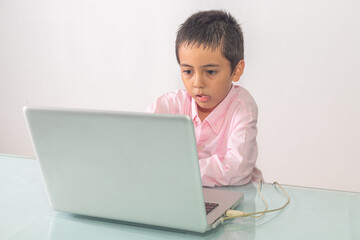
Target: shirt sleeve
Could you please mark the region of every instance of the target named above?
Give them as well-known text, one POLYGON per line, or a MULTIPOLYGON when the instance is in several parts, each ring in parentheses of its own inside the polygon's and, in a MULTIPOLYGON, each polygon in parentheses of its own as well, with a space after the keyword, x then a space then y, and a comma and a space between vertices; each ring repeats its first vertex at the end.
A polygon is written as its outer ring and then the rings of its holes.
POLYGON ((199 159, 201 173, 202 183, 205 186, 239 185, 243 185, 260 178, 262 179, 261 171, 257 169, 255 165, 257 157, 257 144, 256 140, 257 132, 257 107, 255 109, 245 116, 235 121, 233 125, 230 129, 225 156, 217 155, 212 155, 207 158, 199 159))
POLYGON ((174 93, 167 93, 157 98, 155 102, 150 105, 146 110, 146 111, 150 113, 167 114, 179 114, 180 110, 180 104, 178 96, 174 93))

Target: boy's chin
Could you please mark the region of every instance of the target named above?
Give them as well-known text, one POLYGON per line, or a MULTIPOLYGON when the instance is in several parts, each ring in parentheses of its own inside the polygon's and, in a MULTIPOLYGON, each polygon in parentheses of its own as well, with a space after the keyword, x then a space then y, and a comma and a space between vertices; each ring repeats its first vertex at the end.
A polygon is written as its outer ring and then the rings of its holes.
POLYGON ((208 112, 208 113, 214 110, 216 106, 215 107, 205 104, 203 104, 196 102, 197 103, 197 107, 199 111, 204 112, 208 112))

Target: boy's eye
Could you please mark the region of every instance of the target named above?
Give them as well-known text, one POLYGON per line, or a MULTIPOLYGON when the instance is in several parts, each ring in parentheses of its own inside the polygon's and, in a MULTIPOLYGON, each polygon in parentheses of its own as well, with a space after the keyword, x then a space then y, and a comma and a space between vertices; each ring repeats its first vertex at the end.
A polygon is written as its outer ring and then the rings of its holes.
POLYGON ((188 75, 192 74, 192 70, 184 70, 183 72, 188 75))
POLYGON ((210 75, 212 75, 216 74, 216 71, 212 70, 208 70, 207 73, 210 75))

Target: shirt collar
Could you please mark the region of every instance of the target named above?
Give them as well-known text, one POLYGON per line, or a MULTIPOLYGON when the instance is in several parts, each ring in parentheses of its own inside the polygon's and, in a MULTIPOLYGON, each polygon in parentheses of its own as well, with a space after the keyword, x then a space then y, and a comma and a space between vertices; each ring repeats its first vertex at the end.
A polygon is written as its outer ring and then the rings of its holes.
MULTIPOLYGON (((213 131, 217 134, 219 133, 223 123, 226 113, 230 106, 233 100, 236 93, 235 90, 235 86, 234 88, 233 84, 229 92, 225 98, 216 107, 207 117, 204 121, 208 122, 208 123, 213 131)), ((191 101, 192 119, 195 123, 195 121, 199 121, 200 123, 200 117, 199 119, 198 114, 197 105, 194 99, 192 97, 191 101)))

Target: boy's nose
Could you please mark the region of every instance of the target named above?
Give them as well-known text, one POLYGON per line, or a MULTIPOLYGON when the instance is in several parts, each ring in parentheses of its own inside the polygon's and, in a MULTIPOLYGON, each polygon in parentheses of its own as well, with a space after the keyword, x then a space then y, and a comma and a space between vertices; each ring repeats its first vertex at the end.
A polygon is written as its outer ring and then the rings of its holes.
POLYGON ((194 87, 197 88, 203 88, 204 86, 204 80, 202 75, 200 74, 196 74, 194 77, 194 87))

